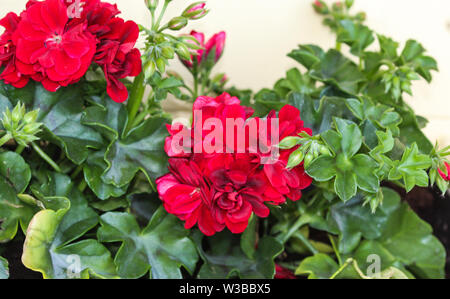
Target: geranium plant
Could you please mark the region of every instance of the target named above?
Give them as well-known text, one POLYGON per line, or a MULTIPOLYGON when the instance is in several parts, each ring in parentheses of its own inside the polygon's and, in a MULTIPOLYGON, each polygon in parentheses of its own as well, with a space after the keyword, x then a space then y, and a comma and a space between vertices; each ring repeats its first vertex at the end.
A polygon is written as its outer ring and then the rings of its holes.
POLYGON ((427 124, 403 99, 404 92, 412 94, 411 82, 422 78, 430 82, 438 64, 417 41, 410 40, 402 47, 392 39, 374 32, 364 24, 365 14, 351 14, 352 1, 334 3, 331 7, 322 1, 314 1, 313 8, 325 18, 324 22, 336 35, 336 48, 326 50, 314 45, 301 45, 288 55, 299 63, 271 88, 255 92, 227 86, 227 75, 213 72, 225 49, 226 33, 220 32, 207 39, 200 31, 180 32, 190 22, 195 22, 208 14, 205 2, 190 3, 182 13, 162 23, 170 1, 144 0, 151 14, 149 23, 140 25, 123 19, 117 6, 98 0, 30 0, 21 14, 9 13, 0 22, 5 29, 0 39, 0 256, 0 279, 15 275, 12 250, 23 244, 22 264, 31 271, 40 272, 44 278, 363 278, 442 278, 445 274, 445 248, 433 234, 430 225, 419 218, 401 197, 402 192, 410 192, 415 187, 437 187, 444 195, 450 182, 449 147, 434 146, 420 130, 427 124), (169 97, 191 102, 193 107, 189 125, 171 121, 171 116, 162 110, 160 103, 169 97), (185 79, 169 70, 170 62, 178 57, 193 77, 185 79), (140 35, 146 42, 140 50, 135 44, 140 35), (367 49, 377 41, 376 51, 367 49))

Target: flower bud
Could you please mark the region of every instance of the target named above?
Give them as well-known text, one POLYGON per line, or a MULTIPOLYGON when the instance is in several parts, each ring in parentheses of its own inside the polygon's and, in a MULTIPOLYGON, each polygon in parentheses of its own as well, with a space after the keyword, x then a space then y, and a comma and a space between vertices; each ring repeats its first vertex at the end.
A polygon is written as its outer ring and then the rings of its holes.
POLYGON ((353 6, 354 2, 354 0, 345 0, 345 4, 348 9, 349 9, 353 6))
POLYGON ((41 123, 32 123, 25 125, 22 131, 26 134, 29 135, 34 135, 40 131, 41 123))
POLYGON ((342 2, 340 1, 333 3, 332 7, 333 11, 338 12, 342 11, 344 7, 343 6, 342 2))
POLYGON ((448 173, 444 173, 440 168, 438 168, 438 172, 439 174, 445 181, 449 182, 450 180, 450 164, 447 162, 445 162, 444 165, 446 169, 446 172, 448 173))
POLYGON ((315 0, 313 4, 313 7, 314 9, 317 13, 325 15, 329 13, 329 10, 325 2, 321 0, 315 0))
POLYGON ((226 37, 226 33, 223 31, 216 34, 206 43, 205 47, 206 53, 206 57, 210 57, 209 56, 213 51, 214 53, 214 59, 216 63, 221 57, 223 53, 225 45, 226 37))
POLYGON ((156 64, 153 60, 149 60, 144 66, 144 74, 146 79, 148 79, 152 77, 156 70, 156 64))
POLYGON ((181 17, 176 17, 169 21, 169 25, 168 23, 170 29, 175 31, 180 30, 185 27, 186 27, 187 23, 188 23, 188 19, 186 17, 180 16, 181 17))
POLYGON ((155 11, 159 3, 159 0, 144 0, 145 4, 149 9, 151 11, 155 11))
POLYGON ((26 113, 23 119, 24 123, 27 124, 34 123, 37 119, 39 112, 39 110, 36 110, 26 113))
POLYGON ((161 74, 163 74, 165 71, 166 63, 164 59, 160 57, 156 61, 156 65, 161 74))
POLYGON ((176 51, 179 57, 183 60, 191 61, 191 54, 188 48, 185 44, 181 43, 178 43, 176 47, 176 51))
POLYGON ((299 148, 290 155, 288 160, 287 167, 288 168, 293 168, 297 166, 302 162, 304 158, 304 154, 301 148, 299 148))
POLYGON ((173 48, 170 46, 166 46, 168 47, 163 47, 161 51, 163 56, 164 57, 168 59, 173 59, 174 57, 174 52, 175 52, 173 48))
POLYGON ((281 149, 291 149, 297 145, 298 145, 302 138, 294 136, 290 136, 285 138, 280 142, 279 147, 281 149))
POLYGON ((196 2, 187 7, 183 13, 182 16, 192 20, 196 20, 201 18, 205 16, 208 12, 209 11, 205 9, 206 3, 204 2, 196 2))

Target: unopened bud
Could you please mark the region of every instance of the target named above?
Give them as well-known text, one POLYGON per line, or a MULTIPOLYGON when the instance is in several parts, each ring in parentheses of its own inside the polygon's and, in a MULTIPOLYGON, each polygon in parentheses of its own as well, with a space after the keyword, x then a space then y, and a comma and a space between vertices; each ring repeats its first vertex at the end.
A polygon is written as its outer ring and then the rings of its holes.
POLYGON ((176 17, 169 21, 169 27, 170 29, 175 31, 180 30, 185 27, 186 27, 187 23, 188 23, 188 19, 186 17, 180 16, 181 17, 176 17))
POLYGON ((201 18, 205 16, 208 12, 209 11, 205 9, 206 3, 204 2, 196 2, 187 7, 183 13, 182 16, 188 18, 192 20, 196 20, 201 18))

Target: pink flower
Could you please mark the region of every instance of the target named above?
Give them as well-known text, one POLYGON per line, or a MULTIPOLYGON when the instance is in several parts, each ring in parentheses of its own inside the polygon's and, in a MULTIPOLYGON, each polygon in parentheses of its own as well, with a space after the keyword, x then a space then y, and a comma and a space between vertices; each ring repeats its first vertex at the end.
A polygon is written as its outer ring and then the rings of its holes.
POLYGON ((211 52, 215 53, 215 62, 217 62, 221 57, 223 53, 225 45, 226 37, 226 33, 223 31, 216 34, 207 42, 205 46, 206 50, 206 57, 208 57, 211 52))
POLYGON ((447 174, 445 174, 442 170, 438 168, 438 171, 441 177, 446 181, 450 181, 450 164, 446 162, 444 163, 445 165, 447 174))
POLYGON ((191 56, 191 60, 194 64, 192 62, 183 60, 183 64, 190 69, 191 69, 197 66, 202 66, 202 63, 206 61, 210 53, 214 53, 214 61, 215 63, 219 60, 223 53, 225 45, 226 37, 226 33, 222 31, 222 32, 216 34, 210 39, 205 43, 205 38, 204 34, 195 31, 191 31, 190 35, 197 39, 199 45, 203 48, 196 51, 197 57, 191 56))

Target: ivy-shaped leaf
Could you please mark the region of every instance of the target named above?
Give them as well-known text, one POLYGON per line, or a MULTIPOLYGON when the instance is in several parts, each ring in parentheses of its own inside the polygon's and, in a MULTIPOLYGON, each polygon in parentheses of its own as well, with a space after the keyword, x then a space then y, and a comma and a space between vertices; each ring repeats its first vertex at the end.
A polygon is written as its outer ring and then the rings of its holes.
POLYGON ((166 213, 161 206, 154 214, 147 227, 141 230, 134 216, 128 213, 110 212, 102 215, 100 220, 101 226, 98 231, 98 240, 101 242, 123 242, 115 257, 115 262, 118 274, 121 278, 138 278, 143 276, 150 270, 151 274, 151 278, 157 279, 166 278, 183 278, 179 267, 183 267, 192 273, 198 260, 198 257, 194 243, 188 237, 189 231, 184 228, 178 219, 174 216, 166 213))
POLYGON ((38 208, 20 200, 17 195, 23 193, 29 184, 31 177, 31 171, 28 165, 20 155, 12 152, 4 152, 0 154, 0 242, 8 241, 13 239, 17 232, 19 224, 24 232, 26 231, 28 224, 33 216, 38 210, 38 208))
POLYGON ((334 178, 334 188, 337 195, 345 202, 355 196, 358 188, 369 193, 377 193, 380 185, 379 179, 375 173, 378 168, 378 163, 369 156, 364 154, 357 154, 362 144, 362 135, 360 130, 356 124, 345 120, 336 118, 335 122, 338 132, 330 130, 322 133, 322 138, 334 152, 335 156, 331 157, 326 155, 320 156, 311 163, 305 170, 311 177, 320 182, 328 181, 334 178))
POLYGON ((39 200, 43 202, 46 209, 41 211, 34 216, 29 226, 26 237, 22 259, 25 266, 32 270, 41 272, 44 278, 89 278, 90 275, 108 278, 115 277, 115 268, 109 251, 95 239, 86 239, 72 243, 98 224, 98 216, 88 205, 88 203, 67 176, 50 172, 46 181, 40 186, 33 186, 33 192, 39 200))
POLYGON ((296 269, 295 274, 298 275, 308 275, 308 279, 329 279, 339 268, 339 266, 328 254, 318 253, 313 256, 305 258, 300 264, 298 268, 296 269))
POLYGON ((346 93, 353 95, 357 94, 359 89, 359 84, 365 81, 364 75, 360 72, 358 68, 352 61, 345 57, 338 51, 332 49, 327 52, 322 60, 314 65, 311 71, 310 75, 315 79, 334 86, 346 93))
POLYGON ((111 184, 106 184, 102 179, 102 175, 107 168, 107 164, 104 159, 105 153, 104 151, 98 151, 91 154, 88 158, 83 168, 85 180, 90 188, 96 195, 100 199, 104 200, 108 199, 112 197, 119 197, 125 194, 128 188, 128 184, 120 188, 115 186, 111 184))
POLYGON ((287 55, 300 63, 308 69, 311 69, 311 67, 322 60, 325 54, 323 50, 319 47, 314 45, 300 45, 299 48, 292 51, 287 55))
POLYGON ((351 48, 351 53, 359 57, 367 47, 372 44, 375 40, 373 36, 373 32, 366 26, 351 20, 348 19, 340 21, 340 26, 337 33, 337 41, 349 45, 351 48))
POLYGON ((164 151, 164 145, 165 139, 168 135, 166 127, 167 119, 158 117, 146 119, 142 124, 130 131, 128 135, 122 139, 112 143, 107 149, 105 157, 109 166, 103 175, 102 178, 105 183, 121 188, 130 183, 138 171, 142 170, 150 182, 167 172, 167 156, 164 151))
POLYGON ((416 185, 422 187, 428 187, 429 183, 428 175, 426 171, 428 169, 431 167, 431 160, 429 156, 422 154, 420 154, 418 149, 417 144, 413 144, 413 146, 406 149, 401 160, 402 161, 393 161, 393 167, 389 173, 389 180, 403 180, 407 192, 411 191, 416 185))
POLYGON ((233 236, 227 232, 223 232, 209 238, 211 249, 206 251, 198 244, 199 250, 205 263, 201 268, 198 277, 201 278, 212 278, 221 279, 235 277, 239 277, 243 279, 272 279, 275 273, 275 266, 274 259, 283 251, 283 247, 281 243, 273 237, 265 236, 259 240, 258 245, 253 258, 249 258, 242 250, 238 243, 233 243, 233 236))

